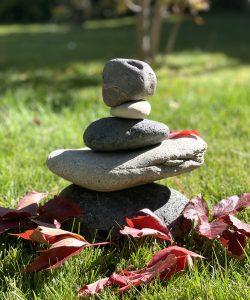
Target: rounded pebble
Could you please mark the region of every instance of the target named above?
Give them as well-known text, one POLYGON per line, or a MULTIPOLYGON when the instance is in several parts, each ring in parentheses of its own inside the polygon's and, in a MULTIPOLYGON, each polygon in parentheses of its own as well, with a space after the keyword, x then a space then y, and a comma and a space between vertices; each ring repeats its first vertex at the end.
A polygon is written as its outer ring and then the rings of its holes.
POLYGON ((140 101, 133 101, 127 102, 115 107, 112 107, 110 111, 111 115, 115 117, 133 119, 143 119, 147 117, 150 114, 151 110, 151 106, 149 102, 147 101, 142 100, 140 101))
POLYGON ((103 99, 106 105, 113 107, 117 106, 127 101, 140 100, 146 97, 153 95, 157 84, 157 79, 155 74, 151 67, 146 63, 142 61, 129 59, 112 59, 106 63, 103 72, 103 87, 102 89, 103 99))

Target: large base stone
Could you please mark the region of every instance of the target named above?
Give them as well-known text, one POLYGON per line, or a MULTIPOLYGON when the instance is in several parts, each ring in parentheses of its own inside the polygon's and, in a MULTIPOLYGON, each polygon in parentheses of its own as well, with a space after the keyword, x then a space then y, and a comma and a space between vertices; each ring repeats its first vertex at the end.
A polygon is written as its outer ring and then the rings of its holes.
POLYGON ((125 216, 131 217, 134 216, 137 211, 142 209, 147 208, 154 212, 157 216, 161 218, 171 230, 172 234, 176 236, 180 235, 179 222, 181 218, 181 213, 188 201, 186 197, 177 191, 159 184, 152 183, 141 186, 135 187, 120 191, 108 192, 100 192, 86 189, 72 184, 63 190, 59 195, 78 203, 83 208, 85 213, 78 219, 81 223, 81 233, 86 237, 90 238, 97 237, 97 239, 107 237, 110 231, 112 231, 112 238, 117 237, 119 228, 121 228, 125 223, 125 216))

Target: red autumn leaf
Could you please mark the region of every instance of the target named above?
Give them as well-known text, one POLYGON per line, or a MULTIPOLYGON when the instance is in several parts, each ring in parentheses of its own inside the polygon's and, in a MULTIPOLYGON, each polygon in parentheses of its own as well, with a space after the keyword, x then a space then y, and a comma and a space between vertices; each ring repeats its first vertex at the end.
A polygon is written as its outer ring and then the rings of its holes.
POLYGON ((119 293, 123 293, 132 288, 140 285, 145 283, 149 283, 159 276, 161 280, 164 280, 171 277, 173 274, 177 273, 182 272, 186 269, 188 260, 192 259, 192 257, 203 257, 195 253, 180 247, 176 246, 172 246, 162 250, 153 255, 151 259, 146 266, 142 269, 133 271, 129 271, 129 267, 118 274, 114 273, 108 278, 101 279, 92 284, 83 286, 80 290, 79 293, 80 296, 93 295, 101 291, 106 287, 113 285, 119 285, 119 293))
POLYGON ((148 209, 144 209, 139 211, 135 217, 131 218, 126 218, 126 222, 128 226, 124 226, 124 227, 120 232, 121 234, 126 235, 130 235, 134 237, 153 236, 163 239, 168 240, 172 240, 169 236, 169 231, 167 227, 163 221, 156 215, 151 211, 148 209))
POLYGON ((29 193, 20 200, 18 205, 18 209, 12 209, 0 207, 0 233, 2 233, 10 229, 18 227, 24 222, 27 222, 29 217, 36 215, 37 211, 37 203, 49 194, 45 193, 32 192, 30 193, 29 193))
POLYGON ((117 274, 113 273, 110 278, 111 282, 114 284, 119 284, 120 286, 119 293, 123 293, 130 289, 131 287, 135 287, 150 282, 160 275, 160 279, 161 278, 161 274, 171 272, 171 268, 174 269, 176 265, 177 261, 177 257, 173 254, 169 254, 166 258, 158 262, 151 266, 147 266, 143 269, 136 271, 129 271, 125 270, 123 274, 117 274))
POLYGON ((219 239, 222 245, 226 248, 229 253, 230 254, 234 256, 238 256, 238 257, 242 256, 244 252, 244 248, 246 247, 247 243, 247 239, 245 235, 239 232, 230 230, 225 230, 222 235, 219 239))
POLYGON ((200 194, 191 200, 189 202, 184 209, 182 213, 184 217, 188 219, 193 220, 199 221, 199 223, 203 223, 203 222, 207 223, 208 221, 208 217, 209 213, 207 204, 206 203, 201 194, 200 194))
POLYGON ((46 240, 46 235, 42 234, 40 230, 38 229, 30 229, 32 230, 27 230, 24 232, 17 234, 9 234, 11 235, 19 237, 25 240, 29 240, 33 242, 43 243, 47 244, 49 243, 47 239, 46 240))
POLYGON ((225 216, 225 215, 234 214, 239 211, 240 211, 246 207, 250 206, 250 193, 245 193, 240 197, 236 196, 232 196, 226 199, 221 200, 218 204, 214 206, 213 211, 213 218, 219 218, 225 216))
POLYGON ((206 237, 210 239, 213 238, 215 238, 219 236, 227 229, 228 225, 218 220, 215 220, 211 222, 203 222, 203 223, 199 225, 199 234, 206 237))
POLYGON ((130 235, 133 237, 138 237, 138 238, 146 236, 154 236, 154 237, 162 239, 171 241, 171 238, 167 235, 161 232, 154 229, 148 228, 144 228, 140 229, 132 228, 127 226, 123 226, 125 227, 121 230, 120 231, 121 234, 126 235, 130 235))
POLYGON ((31 219, 32 222, 40 226, 52 228, 59 228, 57 229, 61 228, 61 223, 56 220, 53 221, 53 225, 52 223, 49 223, 37 220, 38 219, 31 219))
POLYGON ((21 237, 23 239, 28 240, 32 240, 31 238, 31 234, 35 231, 32 229, 31 230, 27 230, 24 232, 17 234, 10 234, 14 236, 21 237))
POLYGON ((41 252, 41 255, 36 258, 32 263, 23 270, 25 272, 37 272, 49 269, 54 269, 62 265, 66 261, 70 258, 79 254, 87 247, 97 246, 102 245, 110 244, 110 242, 106 242, 91 244, 84 240, 79 240, 71 237, 60 240, 52 245, 49 249, 41 252))
POLYGON ((20 210, 28 212, 32 215, 36 215, 38 206, 38 204, 41 200, 49 195, 49 193, 39 192, 34 191, 28 193, 22 198, 20 200, 18 204, 18 210, 20 210))
POLYGON ((110 278, 108 277, 101 279, 91 284, 83 286, 79 291, 79 295, 92 295, 96 294, 100 292, 106 287, 110 285, 111 285, 110 278))
POLYGON ((11 209, 0 207, 0 233, 7 231, 7 230, 25 225, 30 225, 30 220, 34 223, 51 227, 60 228, 60 222, 70 217, 75 217, 79 215, 83 212, 79 205, 73 202, 63 198, 59 197, 55 197, 47 202, 45 205, 38 207, 38 204, 40 200, 49 195, 49 193, 30 192, 23 197, 19 202, 18 209, 11 209))
POLYGON ((177 131, 178 130, 170 132, 169 137, 167 138, 172 139, 173 139, 185 137, 189 137, 196 138, 196 136, 200 136, 200 133, 198 131, 194 130, 187 130, 177 131))
POLYGON ((17 227, 23 222, 28 220, 28 217, 30 217, 30 213, 16 210, 8 210, 8 213, 6 209, 3 210, 1 207, 0 211, 0 215, 3 214, 0 217, 0 233, 2 233, 12 228, 16 228, 17 227), (4 215, 4 210, 7 213, 5 214, 4 215))
POLYGON ((15 209, 11 209, 3 207, 0 207, 0 218, 3 218, 7 215, 11 213, 16 212, 16 210, 15 209))
POLYGON ((80 235, 67 231, 57 228, 52 228, 40 226, 36 227, 38 228, 32 230, 28 230, 22 233, 16 234, 12 234, 12 235, 20 237, 24 239, 33 241, 34 242, 43 243, 47 243, 52 244, 57 242, 62 239, 69 238, 73 238, 76 240, 87 241, 80 235))
MULTIPOLYGON (((63 246, 47 250, 41 253, 41 255, 36 258, 32 263, 23 270, 25 272, 37 272, 49 269, 53 269, 58 267, 71 257, 77 255, 82 251, 85 246, 84 242, 82 242, 82 246, 63 246)), ((76 241, 78 242, 76 243, 80 242, 82 241, 76 241)))
POLYGON ((31 264, 24 269, 24 272, 36 272, 48 269, 52 269, 56 268, 61 265, 67 260, 71 257, 77 255, 86 247, 98 246, 102 245, 111 244, 110 242, 103 242, 91 244, 88 242, 80 235, 60 229, 54 228, 49 228, 40 226, 35 229, 27 231, 19 234, 15 234, 15 235, 24 239, 29 240, 40 243, 50 244, 50 249, 43 251, 41 251, 41 255, 36 258, 31 264))
POLYGON ((243 234, 247 237, 250 237, 250 226, 247 224, 243 222, 234 216, 232 215, 228 215, 221 218, 225 223, 226 223, 233 226, 236 230, 243 234))
POLYGON ((82 214, 84 212, 83 211, 78 204, 70 200, 57 196, 54 197, 54 198, 48 201, 45 205, 38 207, 39 219, 41 221, 52 223, 55 219, 61 222, 71 217, 75 217, 82 214))
POLYGON ((191 257, 200 258, 204 258, 204 257, 196 253, 184 248, 177 246, 171 246, 169 247, 159 251, 155 254, 153 255, 151 259, 147 265, 149 267, 156 263, 158 261, 166 258, 169 254, 173 254, 177 257, 189 256, 191 257))
POLYGON ((139 229, 147 228, 151 228, 162 232, 166 234, 170 233, 167 227, 163 221, 156 215, 151 211, 148 209, 143 209, 139 211, 138 211, 137 215, 134 217, 130 219, 128 218, 126 218, 126 222, 129 227, 139 229))

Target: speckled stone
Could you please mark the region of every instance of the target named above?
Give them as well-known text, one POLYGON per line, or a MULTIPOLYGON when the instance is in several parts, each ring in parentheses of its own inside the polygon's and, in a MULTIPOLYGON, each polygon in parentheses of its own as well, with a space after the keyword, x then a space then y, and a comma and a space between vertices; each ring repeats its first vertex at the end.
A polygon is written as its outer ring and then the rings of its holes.
POLYGON ((113 229, 112 233, 113 237, 116 236, 120 227, 125 224, 125 216, 131 217, 135 215, 137 211, 147 208, 154 212, 159 217, 163 220, 168 227, 172 229, 172 234, 176 236, 180 235, 179 221, 183 210, 188 201, 186 197, 177 191, 162 185, 153 183, 116 192, 109 192, 109 193, 93 191, 73 185, 68 186, 59 195, 77 203, 82 207, 85 212, 79 219, 81 223, 81 232, 84 236, 91 237, 96 237, 96 231, 98 231, 97 237, 104 238, 108 235, 109 231, 113 229))
POLYGON ((112 59, 106 63, 103 72, 103 86, 102 90, 103 98, 105 104, 111 107, 117 106, 125 102, 133 100, 140 100, 152 95, 154 93, 157 83, 156 75, 150 66, 146 63, 142 61, 129 59, 112 59))
POLYGON ((127 102, 115 107, 112 107, 110 111, 111 115, 115 117, 133 119, 143 119, 147 117, 150 113, 151 109, 151 104, 147 101, 141 100, 139 101, 131 101, 127 102))
POLYGON ((143 120, 125 119, 113 117, 109 117, 100 119, 90 124, 85 131, 83 137, 85 145, 93 150, 100 151, 114 151, 134 149, 141 148, 153 145, 159 144, 168 137, 169 133, 169 129, 165 124, 158 122, 150 120, 143 120))
POLYGON ((97 152, 93 151, 88 148, 80 149, 56 150, 50 154, 47 161, 47 165, 50 170, 57 175, 75 184, 89 189, 106 192, 125 189, 135 186, 141 185, 165 178, 174 176, 191 171, 201 166, 204 161, 204 156, 206 149, 206 144, 200 137, 195 138, 186 138, 170 139, 163 141, 160 145, 152 147, 128 151, 110 152, 97 152))

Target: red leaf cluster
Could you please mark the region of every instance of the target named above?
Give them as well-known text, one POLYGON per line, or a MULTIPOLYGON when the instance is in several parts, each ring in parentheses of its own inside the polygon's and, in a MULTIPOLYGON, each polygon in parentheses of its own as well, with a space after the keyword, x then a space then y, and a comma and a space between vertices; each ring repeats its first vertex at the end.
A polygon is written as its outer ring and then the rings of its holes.
POLYGON ((40 226, 36 227, 38 228, 32 230, 28 230, 22 233, 15 235, 24 239, 39 243, 43 243, 49 245, 49 249, 40 252, 42 253, 28 266, 22 271, 27 272, 35 272, 42 271, 48 269, 53 269, 58 267, 62 265, 65 261, 74 256, 79 254, 81 251, 87 247, 109 244, 111 242, 106 242, 91 244, 85 240, 82 236, 71 232, 56 228, 51 228, 40 226))
POLYGON ((23 198, 21 198, 18 204, 18 209, 10 209, 2 207, 0 207, 0 233, 2 233, 12 228, 18 227, 19 226, 26 221, 31 217, 36 216, 37 212, 38 206, 39 201, 48 196, 48 193, 29 192, 31 193, 26 194, 23 198))
POLYGON ((199 235, 209 238, 209 239, 218 238, 222 245, 224 247, 228 250, 229 254, 237 256, 242 256, 245 248, 247 244, 247 240, 250 236, 250 226, 244 223, 233 215, 250 205, 250 193, 246 193, 239 197, 234 196, 221 200, 218 204, 214 206, 212 212, 213 212, 212 221, 209 223, 209 215, 208 206, 200 194, 189 202, 183 211, 183 214, 185 218, 196 221, 198 224, 198 231, 199 235))
POLYGON ((33 228, 32 223, 49 227, 60 227, 60 223, 68 218, 77 216, 83 213, 83 212, 79 205, 72 202, 66 199, 59 197, 55 197, 42 206, 38 206, 39 202, 43 199, 49 195, 49 193, 42 193, 33 191, 27 194, 19 201, 17 209, 11 209, 0 207, 0 234, 10 229, 24 226, 26 227, 33 228))
POLYGON ((198 131, 194 130, 186 130, 178 131, 177 130, 170 132, 168 139, 169 137, 169 139, 184 138, 182 137, 197 138, 195 137, 200 136, 200 133, 198 131))
POLYGON ((39 219, 40 221, 49 222, 53 222, 55 219, 61 222, 71 217, 74 217, 82 214, 84 212, 83 211, 78 204, 71 201, 65 198, 57 196, 54 197, 54 198, 38 208, 39 219))
POLYGON ((127 291, 131 288, 133 288, 143 284, 151 283, 155 278, 159 277, 161 280, 165 280, 169 278, 173 275, 184 271, 188 265, 188 263, 192 263, 192 258, 196 257, 203 258, 203 257, 195 253, 180 247, 176 246, 172 246, 156 252, 150 260, 143 269, 133 271, 129 271, 133 266, 126 267, 128 268, 117 273, 113 273, 110 277, 104 278, 99 280, 94 283, 88 285, 84 285, 79 291, 79 295, 82 296, 94 295, 103 290, 107 287, 114 285, 119 285, 119 293, 121 294, 127 291))
MULTIPOLYGON (((60 229, 61 222, 70 217, 73 217, 83 213, 80 207, 76 204, 66 199, 59 197, 55 197, 42 206, 38 206, 39 201, 48 195, 47 193, 41 193, 33 192, 28 194, 20 200, 17 209, 0 208, 0 233, 11 228, 30 223, 38 225, 36 229, 30 229, 18 234, 14 235, 34 243, 44 243, 49 249, 40 251, 40 255, 28 266, 22 271, 27 272, 36 272, 59 267, 68 259, 80 253, 87 247, 111 244, 111 242, 104 242, 91 244, 81 235, 60 229)), ((233 215, 239 211, 250 205, 250 193, 246 193, 240 197, 234 196, 221 200, 213 209, 212 220, 209 222, 209 212, 208 207, 201 194, 197 196, 188 203, 183 212, 183 218, 187 221, 191 220, 198 224, 198 234, 210 239, 217 238, 230 254, 241 257, 247 244, 247 240, 250 236, 250 226, 244 223, 233 215)), ((165 280, 177 273, 184 272, 188 265, 192 265, 193 258, 197 257, 204 258, 198 254, 177 246, 170 246, 154 254, 144 268, 137 270, 132 270, 133 266, 129 266, 124 270, 111 274, 111 276, 99 280, 94 283, 88 285, 84 285, 79 291, 79 296, 83 296, 94 295, 106 288, 115 285, 119 287, 119 293, 121 294, 134 287, 152 282, 156 278, 160 277, 160 280, 165 280)), ((126 218, 126 225, 120 232, 121 234, 139 238, 146 236, 151 236, 173 242, 171 234, 164 222, 151 211, 148 209, 142 209, 133 218, 126 218)), ((196 134, 185 131, 182 135, 176 135, 176 138, 196 134)))
MULTIPOLYGON (((106 288, 113 285, 119 285, 119 293, 123 293, 134 287, 151 282, 158 277, 162 280, 168 279, 173 275, 184 271, 188 264, 192 262, 192 257, 203 257, 195 253, 177 246, 172 246, 159 251, 154 255, 143 269, 130 271, 133 266, 130 266, 118 273, 114 273, 109 277, 101 279, 91 284, 83 286, 79 291, 79 295, 82 296, 94 295, 106 288)), ((171 234, 164 222, 157 216, 153 212, 148 209, 142 209, 132 218, 126 218, 127 225, 119 232, 124 235, 129 235, 136 238, 140 238, 146 236, 151 236, 172 242, 171 234)))
POLYGON ((126 217, 126 222, 128 226, 124 226, 124 228, 119 232, 124 235, 129 235, 138 238, 145 236, 153 236, 162 239, 171 241, 170 233, 164 222, 161 221, 161 219, 148 209, 143 209, 138 212, 136 216, 130 219, 126 217))

